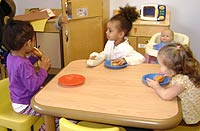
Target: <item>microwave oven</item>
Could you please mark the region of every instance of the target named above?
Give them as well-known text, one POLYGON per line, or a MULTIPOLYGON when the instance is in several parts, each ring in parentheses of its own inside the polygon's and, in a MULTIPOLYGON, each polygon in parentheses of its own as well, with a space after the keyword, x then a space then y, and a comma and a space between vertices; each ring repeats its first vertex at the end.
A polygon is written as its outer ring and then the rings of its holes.
POLYGON ((149 20, 160 21, 164 21, 166 17, 166 7, 165 5, 157 4, 143 4, 142 6, 141 4, 140 15, 141 20, 149 20))

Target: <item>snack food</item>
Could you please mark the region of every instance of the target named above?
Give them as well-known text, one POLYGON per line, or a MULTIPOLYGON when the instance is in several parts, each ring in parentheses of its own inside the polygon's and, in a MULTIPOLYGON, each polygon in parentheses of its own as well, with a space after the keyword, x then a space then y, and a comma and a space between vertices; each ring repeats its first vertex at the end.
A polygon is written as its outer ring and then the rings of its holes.
POLYGON ((41 58, 43 54, 42 53, 38 48, 34 47, 32 50, 32 53, 38 57, 41 58))
POLYGON ((164 76, 160 75, 158 75, 154 77, 154 80, 159 82, 160 83, 164 81, 164 76))
POLYGON ((119 66, 119 63, 114 61, 111 61, 111 66, 119 66))

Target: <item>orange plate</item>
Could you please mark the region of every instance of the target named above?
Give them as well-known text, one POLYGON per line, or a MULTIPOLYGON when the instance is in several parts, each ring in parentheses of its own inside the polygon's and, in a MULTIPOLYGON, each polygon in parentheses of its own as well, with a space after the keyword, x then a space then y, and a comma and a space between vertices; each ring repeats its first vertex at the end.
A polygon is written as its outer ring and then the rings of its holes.
POLYGON ((64 75, 58 79, 58 83, 63 86, 74 86, 82 84, 85 82, 85 77, 81 75, 77 74, 67 74, 69 75, 64 75))

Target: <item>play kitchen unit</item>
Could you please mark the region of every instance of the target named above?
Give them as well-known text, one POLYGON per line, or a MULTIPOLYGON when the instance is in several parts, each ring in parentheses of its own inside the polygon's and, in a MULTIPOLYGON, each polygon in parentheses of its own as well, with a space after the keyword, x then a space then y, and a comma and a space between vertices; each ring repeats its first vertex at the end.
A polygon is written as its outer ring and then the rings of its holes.
POLYGON ((150 39, 152 35, 170 27, 170 12, 168 8, 164 5, 154 4, 143 4, 140 9, 141 15, 140 19, 139 19, 133 23, 133 26, 128 36, 129 40, 131 44, 134 48, 135 49, 142 54, 145 55, 145 49, 146 45, 150 39), (161 9, 161 10, 158 9, 162 8, 161 9))
MULTIPOLYGON (((105 38, 106 24, 109 19, 109 11, 110 4, 109 6, 110 1, 108 0, 62 0, 62 13, 64 17, 67 17, 68 21, 62 24, 62 29, 59 36, 57 31, 57 37, 55 38, 50 36, 51 32, 46 38, 42 36, 42 32, 38 38, 43 42, 38 42, 44 44, 40 46, 44 53, 47 52, 47 54, 50 58, 55 67, 52 68, 59 70, 70 62, 74 60, 81 59, 87 59, 90 53, 95 51, 99 52, 103 50, 106 40, 105 38), (52 43, 60 47, 51 46, 51 42, 52 43), (56 43, 62 43, 60 44, 55 44, 56 43)), ((152 14, 156 15, 156 13, 151 14, 147 11, 144 10, 142 19, 139 19, 133 23, 133 27, 128 35, 129 40, 132 46, 139 52, 145 55, 145 47, 152 35, 156 33, 161 32, 162 30, 170 27, 170 13, 168 9, 166 11, 165 18, 162 20, 157 20, 156 17, 151 16, 152 14), (149 17, 155 19, 148 19, 149 17)), ((54 27, 55 19, 52 24, 53 19, 49 19, 46 25, 47 27, 51 22, 51 27, 54 27)), ((150 12, 152 12, 151 8, 150 12)), ((53 31, 57 29, 53 29, 53 31)))

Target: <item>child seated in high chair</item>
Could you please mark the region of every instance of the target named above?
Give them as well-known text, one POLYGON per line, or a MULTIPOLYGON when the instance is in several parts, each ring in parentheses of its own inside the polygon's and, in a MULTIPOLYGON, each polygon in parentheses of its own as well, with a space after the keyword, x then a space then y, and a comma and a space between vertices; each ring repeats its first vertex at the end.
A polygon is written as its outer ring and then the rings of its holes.
POLYGON ((153 48, 157 50, 161 49, 163 46, 170 44, 175 43, 174 40, 174 32, 170 29, 166 29, 162 31, 161 34, 160 39, 160 43, 155 45, 153 45, 153 48))
POLYGON ((109 20, 107 24, 107 28, 106 35, 108 40, 103 51, 99 53, 95 52, 91 53, 88 60, 87 59, 87 64, 90 66, 96 66, 103 62, 105 60, 113 60, 114 63, 117 63, 117 65, 122 65, 126 63, 128 63, 128 65, 134 65, 138 64, 143 63, 145 59, 144 56, 139 53, 135 50, 133 48, 129 43, 128 38, 126 38, 127 34, 128 34, 132 27, 132 22, 134 22, 139 16, 140 15, 136 12, 136 8, 135 7, 131 7, 127 5, 123 8, 120 7, 120 9, 119 14, 118 14, 114 16, 109 20))
MULTIPOLYGON (((153 49, 158 50, 159 50, 164 46, 166 45, 175 43, 174 38, 174 32, 170 29, 166 29, 162 31, 161 32, 160 39, 160 43, 153 45, 153 49)), ((157 58, 153 56, 149 56, 148 60, 149 58, 149 63, 157 63, 157 58)))

